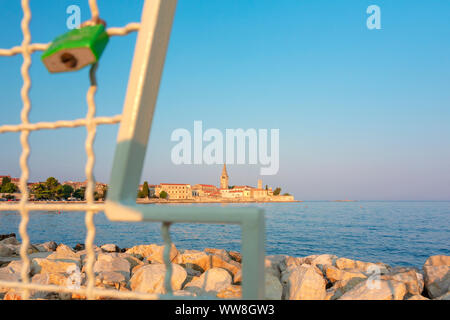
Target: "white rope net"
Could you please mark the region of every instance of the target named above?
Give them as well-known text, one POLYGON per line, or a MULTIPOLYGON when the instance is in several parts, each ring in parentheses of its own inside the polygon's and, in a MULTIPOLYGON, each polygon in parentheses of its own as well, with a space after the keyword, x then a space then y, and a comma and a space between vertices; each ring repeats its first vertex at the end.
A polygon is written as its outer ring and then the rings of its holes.
MULTIPOLYGON (((21 0, 23 18, 21 22, 23 37, 22 45, 7 49, 0 49, 0 56, 13 56, 19 54, 23 55, 23 62, 21 68, 23 83, 21 90, 21 96, 23 103, 21 114, 21 123, 16 125, 6 125, 0 126, 0 133, 15 132, 20 132, 20 140, 22 151, 20 158, 21 175, 19 184, 19 188, 22 195, 19 203, 11 205, 7 204, 0 205, 0 211, 20 211, 21 221, 19 227, 19 233, 22 239, 20 254, 22 263, 21 276, 21 282, 0 281, 0 287, 22 289, 21 299, 30 299, 30 290, 64 293, 71 293, 89 299, 93 299, 101 297, 125 299, 157 299, 163 297, 159 295, 127 291, 119 291, 107 289, 100 289, 95 287, 95 276, 93 269, 95 261, 94 242, 95 235, 94 214, 104 210, 103 204, 94 202, 94 195, 95 183, 93 173, 95 158, 93 146, 96 135, 97 125, 116 124, 121 121, 121 114, 110 117, 96 117, 95 95, 97 90, 96 75, 97 64, 92 65, 89 74, 90 86, 87 92, 87 110, 86 117, 81 119, 47 122, 30 123, 29 116, 32 105, 29 96, 31 85, 30 70, 32 53, 46 50, 49 44, 31 43, 31 35, 29 25, 31 18, 31 11, 29 5, 29 0, 21 0), (30 153, 29 135, 31 131, 81 127, 86 127, 87 133, 85 144, 87 159, 85 170, 87 181, 85 196, 87 201, 82 204, 33 204, 28 201, 29 194, 27 186, 29 175, 28 161, 30 153), (85 221, 87 232, 85 243, 87 258, 85 266, 87 279, 86 286, 78 288, 50 285, 35 284, 30 282, 30 259, 27 253, 30 243, 30 238, 27 232, 30 211, 39 211, 41 210, 85 211, 85 221)), ((166 291, 170 296, 172 292, 170 281, 172 268, 169 259, 169 253, 171 245, 169 230, 170 224, 163 223, 162 234, 165 245, 164 259, 167 269, 165 285, 166 291)), ((120 28, 107 28, 108 36, 124 36, 139 30, 139 23, 130 23, 120 28)), ((99 11, 96 0, 89 0, 89 5, 93 21, 99 18, 99 11)))

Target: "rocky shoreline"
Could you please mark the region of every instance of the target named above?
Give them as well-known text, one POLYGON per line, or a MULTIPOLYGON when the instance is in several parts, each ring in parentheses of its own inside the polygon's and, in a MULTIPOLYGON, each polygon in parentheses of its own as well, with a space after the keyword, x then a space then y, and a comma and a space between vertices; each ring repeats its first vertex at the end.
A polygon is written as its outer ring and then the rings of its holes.
MULTIPOLYGON (((410 267, 392 267, 381 262, 375 263, 353 260, 329 254, 323 254, 304 257, 294 257, 282 255, 265 256, 265 277, 266 299, 307 300, 424 300, 432 299, 450 300, 450 256, 432 256, 427 259, 421 270, 410 267)), ((241 298, 241 285, 242 275, 241 256, 239 252, 208 248, 202 251, 196 250, 179 250, 173 245, 170 252, 170 257, 173 266, 172 285, 175 295, 192 297, 207 296, 229 299, 241 298)), ((140 245, 129 248, 120 248, 114 244, 107 244, 95 248, 96 260, 94 266, 94 271, 96 278, 96 287, 100 288, 161 294, 165 293, 164 285, 165 267, 163 260, 163 246, 155 244, 140 245)), ((73 248, 51 241, 46 243, 30 245, 28 252, 31 260, 30 278, 33 283, 84 287, 86 283, 86 251, 82 243, 73 248)), ((20 245, 14 234, 0 236, 0 281, 20 281, 21 263, 19 253, 20 245)), ((85 299, 85 297, 70 293, 52 293, 31 291, 31 299, 85 299)), ((20 291, 10 288, 0 287, 0 299, 11 300, 22 300, 20 291)))

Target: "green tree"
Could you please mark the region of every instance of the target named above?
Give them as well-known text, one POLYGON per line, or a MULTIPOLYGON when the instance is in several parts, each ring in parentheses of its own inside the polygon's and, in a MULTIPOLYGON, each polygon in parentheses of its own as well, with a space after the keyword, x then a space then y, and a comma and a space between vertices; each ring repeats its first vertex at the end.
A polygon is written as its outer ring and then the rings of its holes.
POLYGON ((268 185, 266 183, 265 188, 266 192, 268 189, 268 185))
POLYGON ((145 198, 145 196, 142 190, 139 190, 137 194, 137 197, 140 198, 145 198))
POLYGON ((60 184, 57 179, 53 177, 49 177, 46 181, 45 183, 47 188, 48 188, 48 190, 56 189, 60 184))
POLYGON ((76 189, 73 193, 73 197, 78 199, 80 200, 84 200, 85 198, 85 187, 80 187, 82 188, 76 189))
POLYGON ((290 196, 292 194, 286 193, 284 193, 283 196, 290 196))
POLYGON ((7 182, 7 183, 3 185, 3 182, 2 185, 0 192, 5 193, 14 193, 18 191, 18 187, 13 183, 11 182, 7 182))
POLYGON ((50 199, 50 193, 47 188, 45 184, 41 183, 34 185, 32 189, 32 192, 37 200, 46 200, 50 199))
POLYGON ((106 185, 102 187, 102 197, 101 195, 102 200, 105 200, 107 196, 108 190, 108 185, 106 185))
POLYGON ((159 195, 160 195, 160 198, 165 199, 169 198, 168 197, 168 193, 165 191, 161 191, 159 195))
POLYGON ((8 183, 12 182, 11 181, 10 177, 6 176, 4 178, 3 176, 1 187, 2 185, 2 187, 8 183))
POLYGON ((143 193, 144 198, 148 198, 149 196, 150 191, 149 190, 148 182, 146 180, 143 185, 142 191, 143 193))
POLYGON ((281 193, 281 189, 282 188, 278 187, 274 190, 273 195, 275 195, 275 196, 280 194, 281 193))
POLYGON ((74 191, 73 187, 69 185, 65 184, 66 185, 60 185, 57 187, 56 188, 56 194, 58 198, 66 199, 70 198, 74 191))

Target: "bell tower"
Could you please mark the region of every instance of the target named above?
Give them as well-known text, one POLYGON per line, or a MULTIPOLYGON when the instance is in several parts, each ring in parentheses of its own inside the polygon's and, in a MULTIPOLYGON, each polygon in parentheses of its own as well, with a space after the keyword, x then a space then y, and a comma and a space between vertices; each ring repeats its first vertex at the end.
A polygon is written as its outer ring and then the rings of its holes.
POLYGON ((229 179, 226 169, 226 165, 224 164, 221 177, 220 178, 220 188, 223 189, 228 189, 228 177, 229 179))

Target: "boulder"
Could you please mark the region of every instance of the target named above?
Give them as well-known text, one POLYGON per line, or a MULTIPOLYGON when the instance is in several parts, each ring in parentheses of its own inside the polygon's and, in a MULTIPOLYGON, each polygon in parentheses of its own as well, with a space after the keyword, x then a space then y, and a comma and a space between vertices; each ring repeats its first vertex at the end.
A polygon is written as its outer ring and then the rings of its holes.
POLYGON ((436 300, 450 300, 450 291, 446 293, 441 296, 440 295, 437 299, 436 297, 436 300))
POLYGON ((107 272, 117 272, 123 274, 129 281, 131 265, 128 260, 124 258, 120 257, 116 254, 103 254, 99 254, 96 261, 94 265, 94 273, 107 272))
POLYGON ((231 285, 232 280, 231 276, 227 270, 220 268, 216 267, 209 269, 205 272, 199 277, 194 277, 192 281, 185 285, 184 290, 192 292, 200 296, 206 296, 204 295, 213 296, 217 296, 218 293, 227 288, 231 285))
POLYGON ((118 253, 117 256, 121 258, 126 259, 130 264, 130 268, 132 269, 136 267, 137 266, 141 266, 147 263, 145 262, 140 260, 134 256, 124 253, 118 253))
POLYGON ((411 295, 419 295, 423 292, 424 286, 424 282, 422 274, 418 273, 412 267, 411 269, 396 273, 391 273, 387 275, 382 275, 379 279, 386 280, 394 280, 399 281, 405 284, 408 292, 411 295))
MULTIPOLYGON (((12 256, 16 254, 16 250, 10 245, 4 244, 0 244, 0 256, 7 257, 12 256)), ((6 240, 9 239, 8 237, 6 240)))
POLYGON ((450 291, 450 256, 436 255, 437 256, 432 256, 427 259, 423 267, 424 275, 425 286, 431 298, 437 298, 450 291))
POLYGON ((114 244, 105 244, 101 246, 101 249, 106 252, 119 252, 120 250, 118 246, 114 244))
POLYGON ((322 271, 324 270, 325 266, 333 266, 337 265, 335 264, 338 257, 335 255, 327 254, 323 254, 311 259, 311 262, 309 264, 316 266, 322 271))
MULTIPOLYGON (((124 258, 120 257, 118 253, 100 253, 97 257, 93 270, 95 274, 96 278, 95 282, 96 286, 100 286, 106 288, 112 288, 119 289, 126 286, 127 283, 130 279, 130 272, 131 266, 128 260, 124 258)), ((84 265, 83 272, 86 270, 86 265, 84 265)))
POLYGON ((41 252, 48 252, 55 251, 58 247, 56 243, 57 242, 51 241, 36 245, 36 248, 41 252))
POLYGON ((152 254, 153 250, 153 245, 139 245, 128 249, 124 252, 139 258, 140 259, 142 259, 152 254))
POLYGON ((46 273, 71 273, 73 270, 80 269, 80 264, 73 260, 54 259, 50 259, 34 258, 31 263, 31 274, 46 273))
POLYGON ((1 269, 0 270, 5 269, 5 270, 7 269, 9 273, 16 273, 20 274, 21 272, 22 266, 23 264, 21 260, 15 260, 17 261, 12 261, 5 267, 1 269))
POLYGON ((242 286, 234 285, 232 285, 220 291, 217 295, 218 298, 225 299, 240 299, 242 296, 242 286))
POLYGON ((128 283, 129 277, 120 272, 110 271, 101 271, 97 273, 96 274, 95 285, 100 286, 104 288, 109 288, 107 289, 113 288, 118 290, 122 288, 126 287, 127 283, 128 283))
MULTIPOLYGON (((21 277, 20 278, 20 273, 11 273, 6 271, 2 271, 1 273, 0 271, 0 281, 2 281, 15 282, 20 281, 21 277)), ((8 287, 1 287, 0 285, 0 294, 8 293, 7 292, 11 289, 8 287)))
POLYGON ((353 278, 367 278, 366 275, 356 269, 350 270, 352 269, 346 269, 349 271, 345 271, 332 266, 326 265, 323 270, 328 280, 333 283, 337 281, 348 280, 352 279, 353 278))
POLYGON ((8 238, 12 237, 16 238, 16 234, 14 233, 10 233, 12 234, 0 234, 0 241, 1 241, 8 238))
MULTIPOLYGON (((164 249, 164 245, 149 244, 151 245, 143 245, 135 246, 127 250, 125 253, 130 254, 137 257, 141 259, 146 259, 150 262, 155 263, 164 263, 163 256, 164 249)), ((179 254, 178 250, 172 242, 170 253, 170 261, 173 262, 179 254)))
MULTIPOLYGON (((78 260, 80 260, 82 265, 85 265, 87 261, 88 254, 86 248, 85 250, 77 251, 75 254, 78 260)), ((95 246, 94 249, 94 256, 95 260, 96 260, 99 254, 103 254, 105 252, 99 247, 95 246)))
POLYGON ((379 273, 380 275, 388 273, 390 269, 391 269, 389 265, 382 263, 376 263, 366 262, 344 258, 338 258, 335 265, 338 269, 345 270, 357 270, 366 274, 367 275, 373 274, 375 272, 379 273))
POLYGON ((63 244, 60 244, 53 253, 48 256, 47 259, 52 260, 59 260, 69 262, 73 262, 80 266, 81 265, 80 256, 76 253, 69 247, 63 244))
POLYGON ((74 250, 77 251, 85 250, 85 244, 81 243, 77 243, 74 247, 74 250))
POLYGON ((339 280, 335 282, 331 288, 327 290, 327 293, 326 300, 336 300, 340 298, 343 294, 349 291, 355 287, 357 285, 362 282, 366 280, 366 278, 358 277, 354 277, 352 278, 343 280, 339 280))
MULTIPOLYGON (((134 291, 137 291, 147 293, 152 293, 161 294, 165 293, 164 280, 166 273, 166 268, 164 264, 154 263, 156 264, 150 264, 142 267, 134 273, 129 283, 130 288, 134 291)), ((172 264, 172 275, 171 280, 172 288, 174 291, 182 289, 181 286, 185 280, 187 275, 186 271, 180 266, 176 264, 172 264)))
POLYGON ((5 245, 20 245, 20 243, 16 238, 15 236, 11 236, 13 237, 9 237, 4 239, 0 241, 0 244, 5 245))
POLYGON ((211 255, 215 255, 218 256, 227 261, 231 259, 231 257, 226 250, 222 249, 209 248, 205 248, 204 251, 205 252, 211 255))
POLYGON ((282 281, 286 288, 284 298, 291 300, 321 300, 325 299, 326 293, 326 282, 320 274, 320 269, 318 272, 317 267, 310 265, 304 264, 300 266, 293 268, 282 274, 282 281))
POLYGON ((407 292, 405 284, 401 282, 393 280, 373 280, 369 279, 356 285, 355 287, 342 295, 338 300, 402 300, 407 292))
MULTIPOLYGON (((300 266, 303 264, 309 264, 306 262, 307 258, 301 258, 288 256, 278 255, 274 257, 275 261, 279 261, 278 263, 278 267, 281 273, 285 272, 286 271, 291 268, 295 268, 300 266)), ((307 261, 311 262, 312 258, 307 261)))
POLYGON ((235 279, 234 283, 239 283, 240 279, 238 275, 241 269, 241 264, 235 261, 230 258, 223 255, 220 256, 213 254, 210 255, 203 252, 187 252, 187 249, 180 257, 178 261, 182 264, 189 268, 203 272, 209 269, 214 268, 220 268, 228 270, 232 274, 235 279))
POLYGON ((239 263, 242 263, 242 256, 239 252, 235 251, 229 251, 228 253, 233 260, 239 263))
POLYGON ((421 295, 414 295, 410 297, 406 300, 429 300, 429 299, 421 295))

